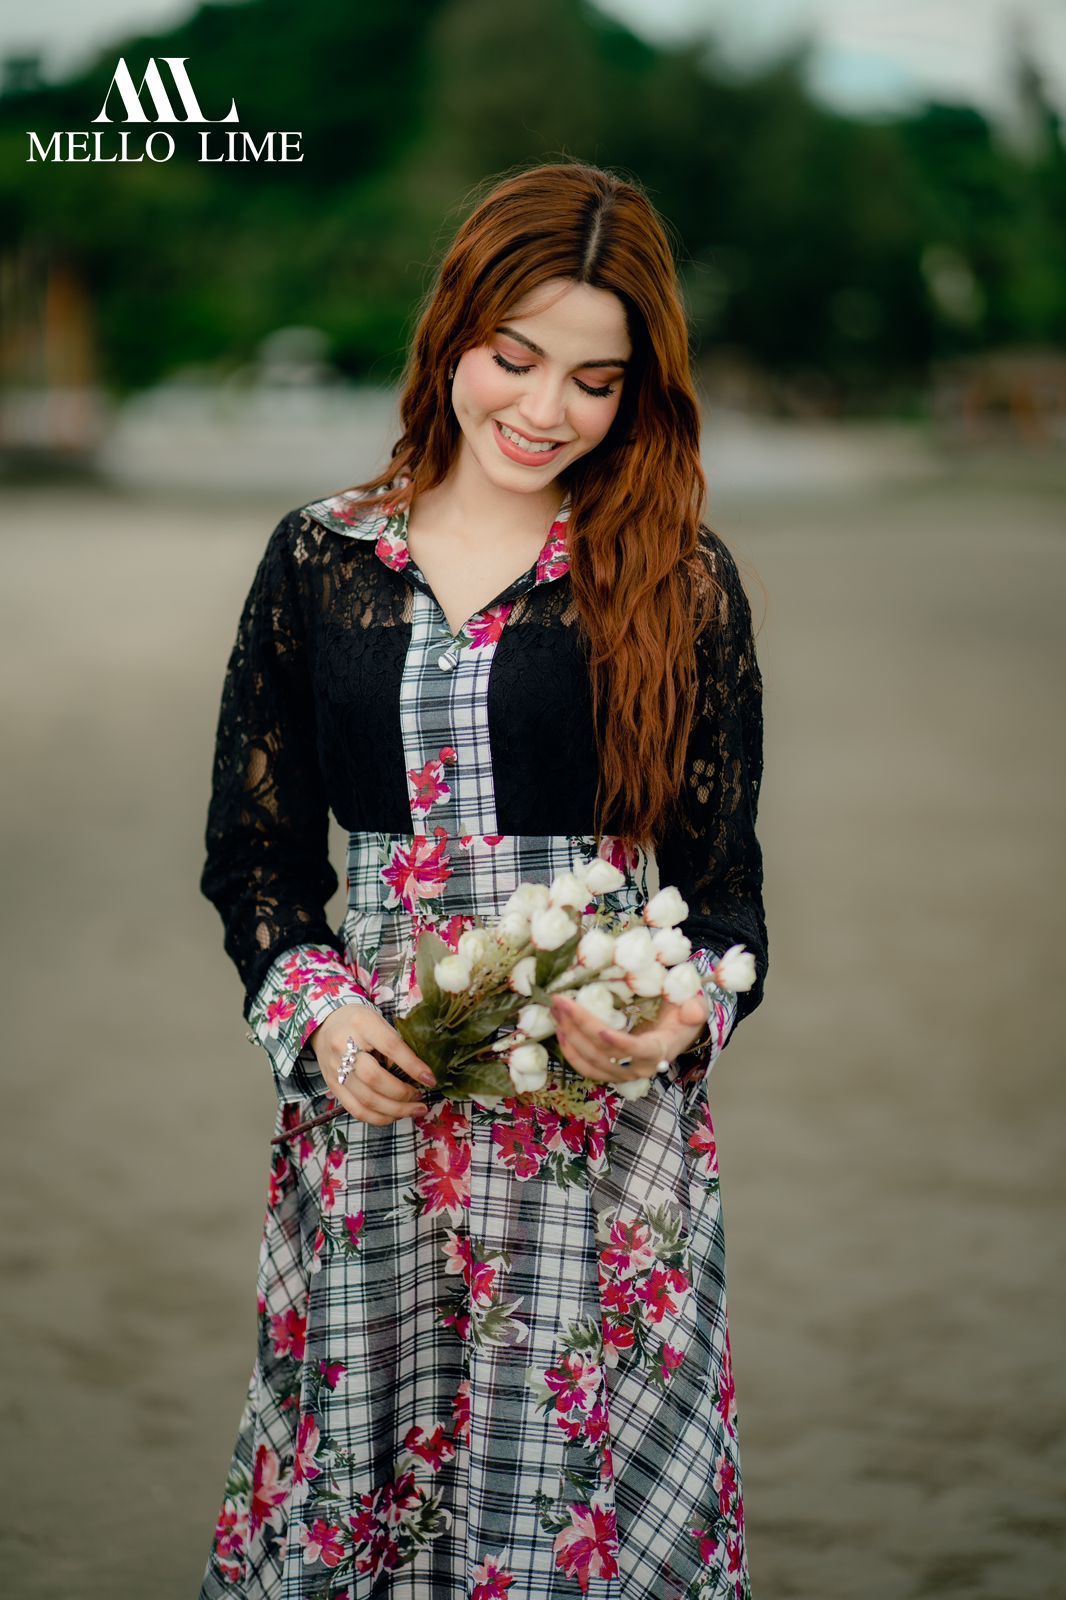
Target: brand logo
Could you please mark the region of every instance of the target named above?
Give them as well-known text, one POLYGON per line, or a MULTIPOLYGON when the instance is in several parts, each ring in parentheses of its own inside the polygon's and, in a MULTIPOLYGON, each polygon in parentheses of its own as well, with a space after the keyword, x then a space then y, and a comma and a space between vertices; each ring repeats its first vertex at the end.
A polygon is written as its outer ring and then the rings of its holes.
MULTIPOLYGON (((46 145, 35 131, 27 131, 29 146, 28 162, 142 163, 145 159, 158 163, 170 160, 178 147, 174 136, 157 125, 236 124, 240 122, 235 99, 224 116, 215 118, 204 115, 185 64, 189 57, 152 57, 138 87, 124 58, 120 58, 99 113, 92 119, 95 124, 114 124, 108 105, 117 97, 125 114, 118 120, 131 125, 157 124, 151 134, 132 136, 129 129, 53 132, 46 145), (159 62, 168 69, 172 87, 168 86, 159 62), (183 114, 176 112, 172 91, 183 114), (146 109, 146 101, 155 113, 151 117, 146 109)), ((231 129, 213 134, 208 128, 198 134, 198 161, 203 164, 261 162, 303 162, 300 131, 270 131, 257 140, 248 131, 231 129)))

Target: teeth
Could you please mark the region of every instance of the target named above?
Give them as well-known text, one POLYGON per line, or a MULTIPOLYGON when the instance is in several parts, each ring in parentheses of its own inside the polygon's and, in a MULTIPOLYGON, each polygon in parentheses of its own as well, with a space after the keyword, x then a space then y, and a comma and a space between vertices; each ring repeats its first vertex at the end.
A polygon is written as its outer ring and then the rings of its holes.
POLYGON ((514 443, 520 448, 530 453, 543 453, 556 448, 555 442, 530 442, 505 425, 501 424, 500 428, 503 435, 514 443))

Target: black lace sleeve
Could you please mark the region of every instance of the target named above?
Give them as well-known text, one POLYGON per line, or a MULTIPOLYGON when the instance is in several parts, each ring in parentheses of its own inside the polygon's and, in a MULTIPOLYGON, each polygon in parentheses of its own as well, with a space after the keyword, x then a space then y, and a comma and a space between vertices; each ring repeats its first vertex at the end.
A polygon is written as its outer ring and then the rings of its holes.
POLYGON ((271 964, 288 947, 311 942, 343 953, 343 946, 326 922, 324 909, 338 882, 328 854, 328 805, 316 750, 315 715, 293 551, 299 532, 293 512, 279 523, 269 540, 245 602, 225 678, 219 715, 206 834, 206 860, 199 887, 223 918, 225 949, 236 965, 245 988, 244 1018, 271 964))
POLYGON ((763 762, 762 682, 755 651, 750 607, 732 555, 715 533, 701 529, 702 557, 723 590, 716 616, 696 640, 700 676, 699 701, 688 747, 681 821, 667 832, 656 851, 661 885, 676 885, 690 908, 682 928, 694 946, 721 954, 732 944, 743 944, 756 959, 756 985, 737 996, 736 1023, 760 1005, 769 960, 762 891, 762 851, 755 831, 763 762))

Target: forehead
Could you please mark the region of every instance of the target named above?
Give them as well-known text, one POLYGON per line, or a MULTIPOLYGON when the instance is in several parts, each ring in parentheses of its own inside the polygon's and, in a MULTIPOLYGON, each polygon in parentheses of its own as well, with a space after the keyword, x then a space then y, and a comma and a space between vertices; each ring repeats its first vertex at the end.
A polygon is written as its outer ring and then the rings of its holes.
POLYGON ((512 304, 500 321, 507 324, 519 324, 534 337, 555 335, 559 339, 579 339, 585 344, 590 338, 597 344, 597 353, 627 356, 630 352, 626 311, 622 301, 610 291, 558 278, 538 286, 512 304), (610 341, 600 353, 598 346, 604 340, 610 341))

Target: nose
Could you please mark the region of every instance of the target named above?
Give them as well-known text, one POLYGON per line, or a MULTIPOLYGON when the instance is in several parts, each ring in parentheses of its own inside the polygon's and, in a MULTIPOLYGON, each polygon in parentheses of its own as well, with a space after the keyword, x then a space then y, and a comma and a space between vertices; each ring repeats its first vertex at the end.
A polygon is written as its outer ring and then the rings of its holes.
POLYGON ((565 407, 563 387, 564 380, 543 372, 531 380, 522 396, 519 407, 523 418, 533 432, 548 433, 560 426, 565 419, 565 407))

